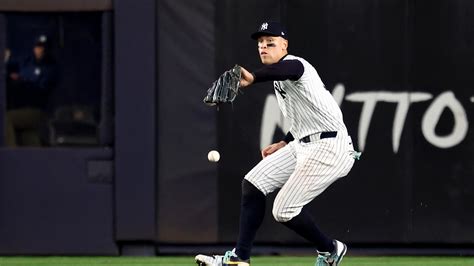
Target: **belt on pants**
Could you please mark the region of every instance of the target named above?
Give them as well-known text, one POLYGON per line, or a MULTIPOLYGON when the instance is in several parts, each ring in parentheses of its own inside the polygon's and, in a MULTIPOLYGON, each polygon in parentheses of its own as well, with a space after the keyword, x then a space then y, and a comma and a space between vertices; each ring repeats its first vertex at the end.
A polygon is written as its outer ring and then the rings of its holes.
POLYGON ((328 138, 333 138, 337 136, 337 131, 328 131, 326 132, 317 133, 310 135, 306 136, 300 139, 300 142, 307 143, 311 142, 312 141, 328 138))

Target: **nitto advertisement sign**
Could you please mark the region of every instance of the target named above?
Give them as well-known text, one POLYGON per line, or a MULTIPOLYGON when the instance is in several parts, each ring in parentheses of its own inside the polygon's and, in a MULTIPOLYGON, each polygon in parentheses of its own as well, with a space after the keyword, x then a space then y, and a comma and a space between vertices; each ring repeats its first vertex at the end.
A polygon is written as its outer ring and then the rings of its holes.
MULTIPOLYGON (((367 136, 377 104, 383 102, 392 104, 396 106, 395 114, 391 117, 385 118, 393 121, 391 130, 392 134, 392 148, 394 153, 398 153, 400 145, 400 141, 411 106, 420 102, 430 102, 429 106, 425 111, 423 115, 419 131, 427 142, 436 147, 442 149, 448 149, 460 144, 467 136, 469 128, 468 114, 462 102, 474 104, 474 97, 469 97, 463 101, 459 100, 453 90, 447 90, 437 95, 428 92, 418 91, 401 91, 396 92, 380 90, 381 91, 357 91, 346 94, 345 88, 344 84, 338 83, 331 92, 339 105, 346 104, 357 104, 362 106, 358 121, 358 136, 357 141, 359 150, 363 152, 368 144, 367 136), (449 133, 441 135, 435 129, 440 121, 441 115, 447 110, 453 117, 449 133)), ((269 94, 266 99, 263 110, 262 123, 262 127, 260 133, 260 149, 270 144, 274 137, 275 128, 278 127, 284 132, 288 131, 290 127, 279 110, 278 104, 275 95, 269 94)))

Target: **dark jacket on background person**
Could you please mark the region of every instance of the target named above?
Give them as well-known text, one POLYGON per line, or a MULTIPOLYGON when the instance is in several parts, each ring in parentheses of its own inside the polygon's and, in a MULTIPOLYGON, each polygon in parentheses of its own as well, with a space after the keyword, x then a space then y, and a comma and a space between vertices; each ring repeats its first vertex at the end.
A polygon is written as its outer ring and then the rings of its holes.
POLYGON ((17 80, 12 80, 7 77, 7 109, 13 109, 29 107, 36 108, 44 110, 47 104, 50 92, 56 84, 57 80, 57 72, 55 60, 51 56, 46 56, 40 60, 35 59, 34 55, 30 55, 22 61, 18 63, 11 62, 8 72, 17 72, 21 77, 17 80))

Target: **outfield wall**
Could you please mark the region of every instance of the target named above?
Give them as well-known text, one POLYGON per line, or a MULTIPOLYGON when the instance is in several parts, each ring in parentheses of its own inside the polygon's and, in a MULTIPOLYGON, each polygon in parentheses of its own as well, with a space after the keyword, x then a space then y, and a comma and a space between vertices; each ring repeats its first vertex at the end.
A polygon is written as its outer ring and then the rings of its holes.
MULTIPOLYGON (((332 91, 341 106, 345 120, 357 148, 363 152, 362 159, 356 163, 349 176, 339 181, 309 206, 320 226, 335 237, 354 243, 472 243, 473 205, 473 161, 474 155, 471 125, 474 119, 473 88, 474 44, 472 15, 474 11, 474 5, 467 1, 436 1, 426 5, 417 1, 282 1, 277 5, 272 1, 246 2, 220 1, 223 10, 217 14, 225 23, 217 23, 217 68, 220 72, 237 62, 252 69, 259 66, 255 45, 247 36, 267 16, 288 24, 290 52, 304 57, 316 67, 328 90, 332 91), (235 14, 244 14, 234 19, 235 14), (262 6, 273 7, 262 10, 262 6)), ((239 207, 239 195, 238 186, 243 175, 260 160, 259 149, 283 136, 288 127, 279 113, 272 90, 272 84, 259 85, 243 94, 232 107, 222 108, 219 114, 219 141, 224 159, 219 166, 219 198, 222 202, 220 235, 224 241, 235 239, 238 220, 234 211, 229 206, 239 207)), ((274 222, 269 209, 258 239, 263 242, 300 243, 301 238, 274 222)))

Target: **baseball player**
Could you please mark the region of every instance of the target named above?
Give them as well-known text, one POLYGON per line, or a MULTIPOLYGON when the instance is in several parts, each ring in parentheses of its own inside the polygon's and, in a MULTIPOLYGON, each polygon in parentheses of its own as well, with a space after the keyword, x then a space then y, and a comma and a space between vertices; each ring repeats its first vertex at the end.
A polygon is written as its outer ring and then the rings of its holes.
POLYGON ((344 243, 330 238, 321 232, 313 221, 311 216, 304 207, 338 179, 348 174, 354 163, 354 159, 358 154, 354 151, 351 139, 347 131, 340 108, 324 85, 314 67, 302 58, 288 54, 288 36, 286 30, 278 22, 264 22, 251 37, 258 42, 258 51, 264 67, 252 73, 242 68, 240 86, 245 87, 258 82, 273 81, 275 92, 281 111, 291 124, 290 130, 283 141, 269 145, 261 151, 263 159, 246 175, 242 183, 242 192, 239 236, 235 249, 229 251, 223 256, 215 256, 197 255, 195 259, 199 265, 235 265, 246 266, 250 265, 251 248, 257 231, 264 218, 266 196, 275 190, 280 189, 275 199, 272 212, 276 221, 286 226, 314 244, 318 254, 316 262, 317 266, 329 265, 334 266, 339 265, 348 248, 344 243))

